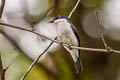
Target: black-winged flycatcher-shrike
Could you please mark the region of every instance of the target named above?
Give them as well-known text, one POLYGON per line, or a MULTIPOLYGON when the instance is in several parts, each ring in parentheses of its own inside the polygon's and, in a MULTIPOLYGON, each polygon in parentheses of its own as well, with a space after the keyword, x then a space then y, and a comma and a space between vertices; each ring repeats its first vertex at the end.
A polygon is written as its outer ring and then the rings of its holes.
MULTIPOLYGON (((69 45, 76 46, 80 47, 80 40, 78 32, 75 27, 72 23, 68 17, 61 15, 57 16, 52 20, 48 22, 51 23, 55 23, 56 25, 56 27, 57 39, 62 42, 69 45)), ((68 51, 69 51, 75 63, 76 74, 77 73, 84 71, 83 70, 83 69, 80 59, 80 50, 75 49, 71 49, 67 47, 64 48, 68 51)))

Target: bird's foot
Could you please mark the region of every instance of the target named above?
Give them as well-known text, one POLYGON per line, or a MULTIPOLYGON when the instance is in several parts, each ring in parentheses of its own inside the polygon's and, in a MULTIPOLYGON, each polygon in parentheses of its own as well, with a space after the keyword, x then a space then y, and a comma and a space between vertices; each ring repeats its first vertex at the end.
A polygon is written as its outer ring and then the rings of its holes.
POLYGON ((71 45, 69 45, 68 43, 68 47, 71 51, 72 49, 71 45))
POLYGON ((61 47, 64 43, 62 40, 60 43, 61 47))

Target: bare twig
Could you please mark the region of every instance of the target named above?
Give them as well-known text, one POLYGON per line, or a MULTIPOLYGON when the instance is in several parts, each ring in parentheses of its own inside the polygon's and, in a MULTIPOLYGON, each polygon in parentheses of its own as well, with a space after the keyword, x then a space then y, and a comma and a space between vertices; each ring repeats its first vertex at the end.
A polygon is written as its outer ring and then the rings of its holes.
MULTIPOLYGON (((53 39, 50 39, 50 38, 38 33, 39 32, 34 32, 34 31, 23 28, 12 25, 0 22, 1 25, 5 25, 5 27, 9 27, 14 28, 21 30, 27 31, 35 34, 40 36, 44 38, 55 42, 61 45, 62 44, 58 41, 53 39)), ((120 53, 120 51, 112 49, 111 47, 109 50, 109 51, 107 50, 109 49, 101 49, 89 48, 81 47, 71 46, 72 49, 79 49, 84 51, 88 51, 101 52, 107 52, 111 51, 109 52, 120 53)), ((67 47, 69 46, 64 44, 61 46, 65 46, 67 47)))
POLYGON ((2 69, 5 71, 14 63, 12 61, 9 65, 8 63, 8 66, 2 69))
POLYGON ((0 17, 1 19, 2 15, 4 8, 5 4, 5 0, 3 0, 1 1, 0 12, 0 17))
POLYGON ((108 52, 112 53, 116 53, 120 54, 120 51, 112 49, 111 47, 109 51, 107 50, 109 49, 102 49, 90 48, 81 47, 71 46, 72 49, 79 49, 85 51, 100 52, 103 52, 108 53, 108 52))
POLYGON ((0 72, 3 68, 1 56, 1 51, 0 53, 0 72))
POLYGON ((2 74, 3 67, 2 63, 1 54, 0 52, 0 80, 2 80, 3 79, 4 80, 4 77, 2 74))
POLYGON ((11 62, 8 66, 2 69, 1 74, 2 75, 1 80, 5 80, 5 73, 12 64, 11 62))
POLYGON ((8 69, 12 63, 10 63, 7 67, 3 68, 1 56, 1 52, 0 55, 0 80, 5 80, 5 73, 8 69))
POLYGON ((0 54, 0 80, 5 80, 5 74, 3 74, 3 66, 1 56, 1 52, 0 54))
POLYGON ((109 48, 108 47, 103 35, 102 30, 99 19, 98 14, 98 10, 96 8, 95 14, 97 23, 99 27, 99 32, 103 43, 105 48, 109 48))
POLYGON ((60 42, 56 40, 49 38, 41 34, 39 34, 39 33, 32 30, 27 29, 13 25, 1 22, 0 23, 1 25, 5 25, 2 27, 9 27, 21 30, 33 33, 44 38, 55 42, 59 44, 60 42))
MULTIPOLYGON (((29 67, 27 71, 21 79, 22 80, 26 79, 25 78, 31 70, 35 64, 36 64, 39 59, 51 46, 54 42, 53 40, 49 45, 44 51, 42 51, 44 52, 39 55, 38 56, 29 67)), ((56 36, 55 41, 57 38, 56 36)))
POLYGON ((69 19, 71 17, 73 13, 76 9, 80 2, 80 0, 78 0, 74 7, 70 13, 68 17, 69 19))

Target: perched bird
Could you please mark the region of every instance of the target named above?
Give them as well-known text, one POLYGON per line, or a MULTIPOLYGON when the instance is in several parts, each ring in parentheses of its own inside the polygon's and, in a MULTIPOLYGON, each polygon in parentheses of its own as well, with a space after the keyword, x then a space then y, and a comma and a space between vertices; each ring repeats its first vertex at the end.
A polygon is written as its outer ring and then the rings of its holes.
MULTIPOLYGON (((51 22, 50 20, 49 23, 54 23, 56 26, 57 39, 63 43, 67 44, 71 46, 72 44, 72 46, 76 46, 80 47, 80 40, 79 35, 75 27, 72 23, 68 17, 61 15, 56 16, 53 20, 52 18, 51 22)), ((66 50, 69 51, 75 63, 76 74, 77 73, 78 73, 82 71, 83 69, 80 59, 80 50, 68 48, 69 47, 65 47, 66 50)))

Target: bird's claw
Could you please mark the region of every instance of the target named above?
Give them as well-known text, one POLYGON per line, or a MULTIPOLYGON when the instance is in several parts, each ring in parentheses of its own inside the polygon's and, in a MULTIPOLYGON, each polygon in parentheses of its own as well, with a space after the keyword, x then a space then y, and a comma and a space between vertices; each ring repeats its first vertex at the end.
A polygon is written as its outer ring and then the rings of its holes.
POLYGON ((68 46, 68 47, 71 51, 72 49, 71 45, 67 44, 62 41, 61 40, 60 45, 63 46, 63 44, 69 45, 68 46))
POLYGON ((61 40, 60 45, 63 45, 64 42, 62 41, 61 40))
POLYGON ((71 45, 68 45, 68 47, 71 51, 72 49, 71 45))

